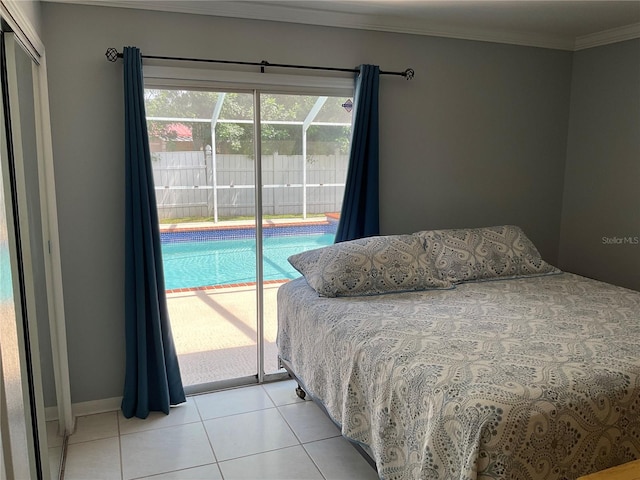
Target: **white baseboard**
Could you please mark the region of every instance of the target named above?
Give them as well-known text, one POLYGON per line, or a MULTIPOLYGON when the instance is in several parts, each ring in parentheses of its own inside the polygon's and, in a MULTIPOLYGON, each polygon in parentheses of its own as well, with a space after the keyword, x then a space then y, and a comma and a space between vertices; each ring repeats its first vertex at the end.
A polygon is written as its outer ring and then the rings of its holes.
POLYGON ((45 421, 50 422, 48 421, 53 421, 58 420, 58 410, 57 406, 53 406, 51 407, 45 407, 45 421))
MULTIPOLYGON (((72 404, 72 411, 73 417, 83 416, 120 410, 122 399, 122 397, 114 397, 110 398, 92 401, 82 402, 72 404)), ((58 419, 58 410, 57 406, 45 407, 45 421, 54 421, 58 419)))
MULTIPOLYGON (((122 399, 122 397, 112 397, 112 398, 83 402, 72 404, 72 409, 71 407, 73 417, 70 424, 72 427, 72 433, 75 429, 75 420, 77 417, 108 412, 116 411, 120 410, 122 399)), ((58 420, 58 410, 57 406, 45 407, 45 420, 46 422, 58 420)))
POLYGON ((120 410, 122 399, 122 397, 113 397, 99 400, 76 403, 72 404, 72 412, 74 417, 90 415, 100 413, 115 411, 120 410))

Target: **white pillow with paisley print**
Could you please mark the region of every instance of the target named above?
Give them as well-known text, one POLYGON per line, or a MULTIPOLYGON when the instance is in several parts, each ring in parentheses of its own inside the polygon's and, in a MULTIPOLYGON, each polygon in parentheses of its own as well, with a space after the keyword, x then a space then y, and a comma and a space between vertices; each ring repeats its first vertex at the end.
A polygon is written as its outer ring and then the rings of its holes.
POLYGON ((308 283, 319 295, 328 297, 370 295, 385 293, 452 287, 450 282, 444 281, 424 250, 421 240, 413 235, 392 235, 371 237, 343 242, 322 248, 303 252, 289 257, 290 264, 303 275, 308 283))
POLYGON ((559 273, 561 271, 545 262, 532 242, 519 227, 511 225, 468 229, 433 230, 417 232, 416 235, 423 239, 425 250, 444 278, 453 283, 500 278, 515 278, 525 276, 559 273))

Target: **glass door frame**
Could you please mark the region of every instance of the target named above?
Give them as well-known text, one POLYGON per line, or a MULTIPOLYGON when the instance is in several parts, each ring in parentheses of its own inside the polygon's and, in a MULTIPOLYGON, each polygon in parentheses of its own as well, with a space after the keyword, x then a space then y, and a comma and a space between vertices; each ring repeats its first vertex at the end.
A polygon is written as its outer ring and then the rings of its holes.
POLYGON ((149 66, 143 66, 144 88, 157 89, 178 89, 253 94, 253 127, 255 164, 254 168, 255 194, 254 198, 256 246, 256 293, 257 373, 252 376, 214 382, 184 388, 187 394, 205 393, 210 391, 247 385, 271 382, 288 378, 288 372, 265 373, 264 368, 265 363, 264 314, 263 243, 263 193, 262 170, 262 133, 260 113, 261 109, 260 104, 261 94, 314 95, 333 95, 353 98, 354 88, 354 78, 337 77, 311 77, 307 76, 240 72, 210 69, 205 70, 181 67, 149 66))

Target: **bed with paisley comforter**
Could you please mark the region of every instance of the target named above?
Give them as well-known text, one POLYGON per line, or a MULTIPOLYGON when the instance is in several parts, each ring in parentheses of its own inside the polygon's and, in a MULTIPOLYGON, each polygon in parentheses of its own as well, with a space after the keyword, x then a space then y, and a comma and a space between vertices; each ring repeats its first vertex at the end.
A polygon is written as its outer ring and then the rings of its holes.
MULTIPOLYGON (((283 285, 278 291, 278 354, 312 398, 322 404, 331 418, 341 427, 344 436, 364 446, 375 462, 380 478, 389 480, 438 479, 569 479, 640 458, 640 293, 547 267, 546 273, 478 278, 479 265, 472 268, 476 276, 428 289, 412 280, 390 290, 384 286, 408 279, 413 273, 388 273, 411 257, 403 246, 414 240, 402 238, 403 248, 374 253, 380 261, 353 263, 342 249, 335 266, 323 265, 325 280, 345 273, 335 271, 336 265, 351 265, 364 270, 369 291, 343 295, 321 292, 315 278, 298 265, 305 276, 283 285)), ((446 280, 457 267, 442 263, 443 242, 429 247, 438 269, 425 275, 446 280)), ((425 276, 424 265, 413 269, 421 279, 425 276)), ((479 256, 463 262, 467 267, 477 261, 479 256)), ((359 282, 347 281, 349 293, 359 282)), ((307 262, 317 267, 318 256, 307 262)), ((510 240, 512 246, 523 242, 510 240)))

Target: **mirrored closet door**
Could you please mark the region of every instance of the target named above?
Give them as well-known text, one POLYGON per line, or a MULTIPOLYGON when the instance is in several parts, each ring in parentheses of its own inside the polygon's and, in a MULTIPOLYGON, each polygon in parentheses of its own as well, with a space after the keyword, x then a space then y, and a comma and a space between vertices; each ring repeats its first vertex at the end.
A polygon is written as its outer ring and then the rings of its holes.
POLYGON ((0 222, 0 257, 1 263, 0 294, 0 432, 2 461, 0 465, 0 479, 43 479, 58 478, 62 456, 62 438, 57 435, 59 428, 55 420, 46 425, 46 406, 56 419, 57 399, 49 323, 51 307, 47 284, 48 272, 48 244, 43 213, 43 181, 38 152, 36 79, 34 73, 34 59, 3 22, 1 37, 1 74, 2 100, 0 161, 2 182, 0 222), (51 432, 48 441, 47 426, 51 432))

